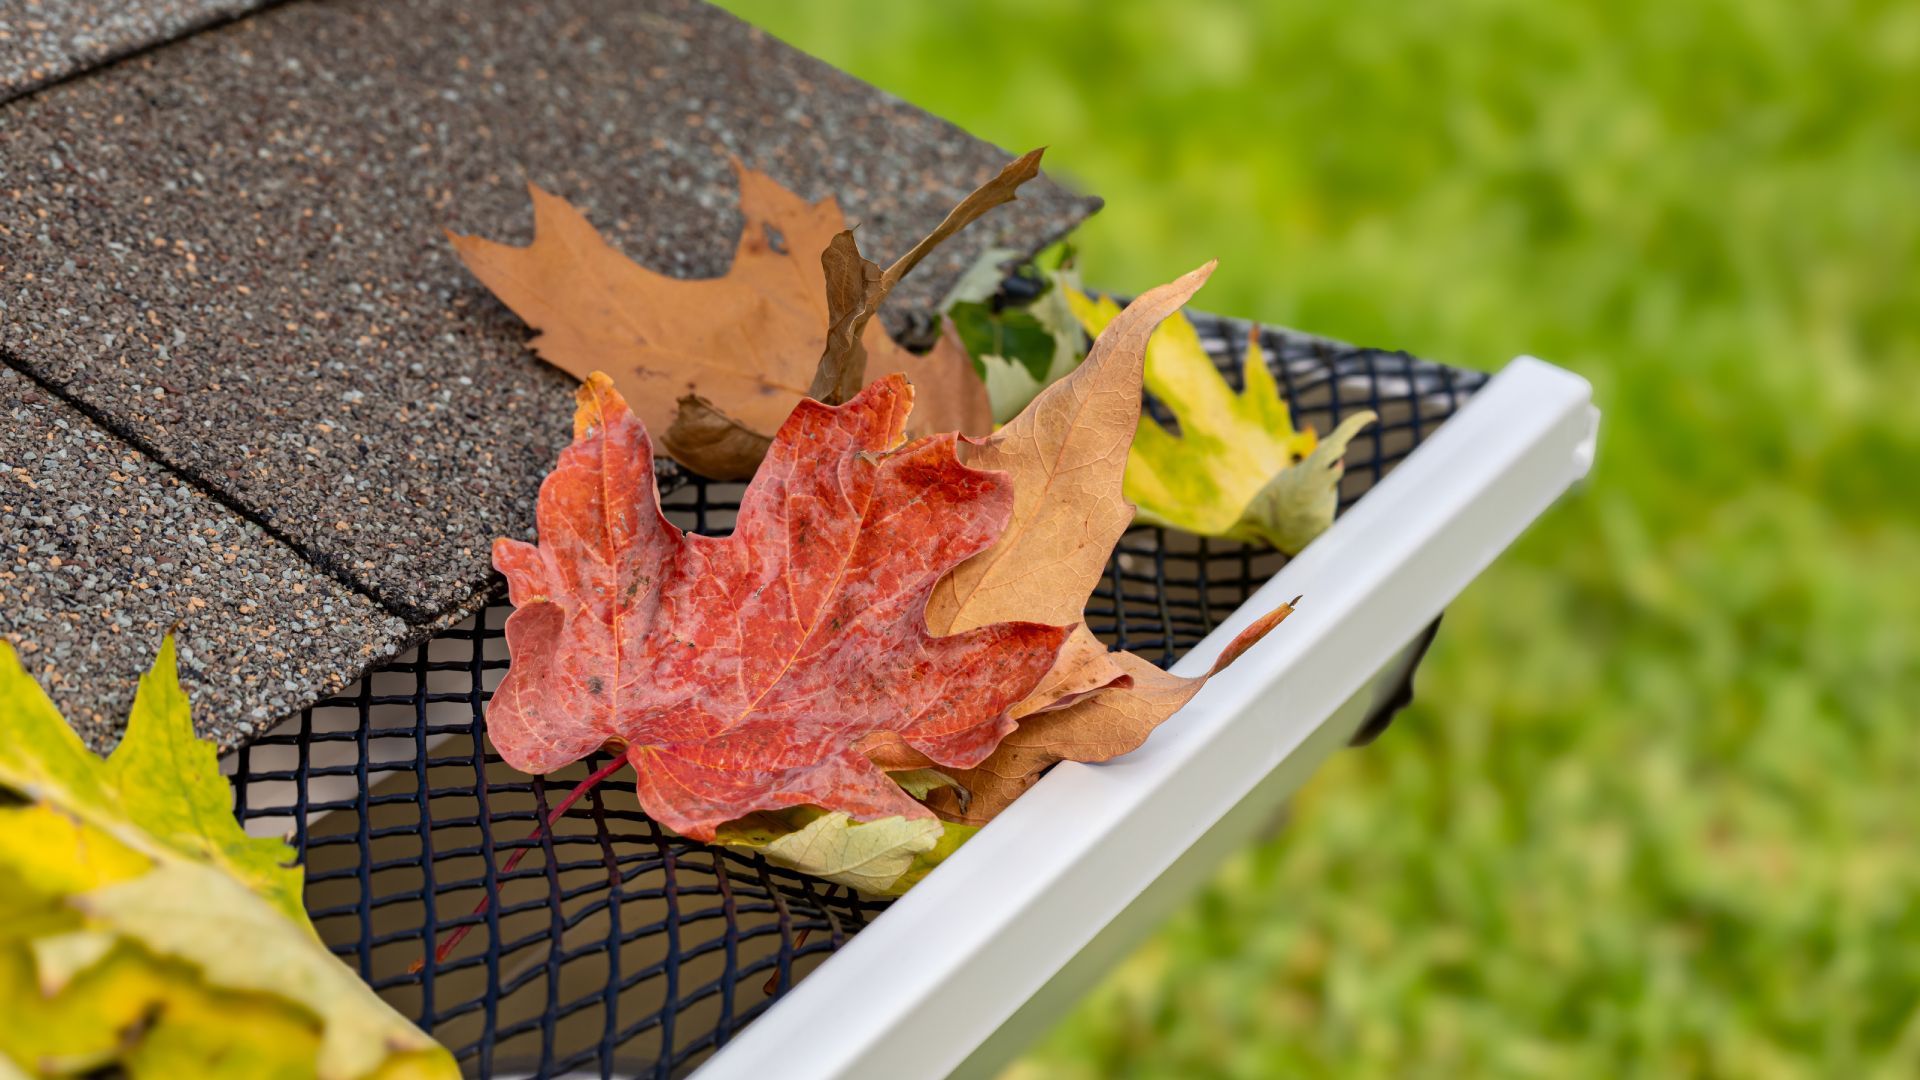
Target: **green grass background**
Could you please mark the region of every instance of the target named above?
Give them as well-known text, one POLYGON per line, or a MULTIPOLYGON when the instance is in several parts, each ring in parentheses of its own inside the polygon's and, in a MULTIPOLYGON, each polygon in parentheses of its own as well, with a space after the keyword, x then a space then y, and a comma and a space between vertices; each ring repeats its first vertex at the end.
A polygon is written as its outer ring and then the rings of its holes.
POLYGON ((1109 200, 1080 238, 1090 282, 1139 290, 1217 255, 1223 264, 1197 305, 1476 367, 1532 351, 1591 378, 1606 416, 1591 485, 1552 512, 1453 606, 1410 713, 1373 749, 1341 755, 1309 785, 1286 832, 1238 858, 1015 1069, 1020 1076, 1920 1076, 1920 326, 1920 5, 1758 0, 1446 3, 935 3, 733 0, 727 6, 807 50, 1014 150, 1049 143, 1049 166, 1109 200))

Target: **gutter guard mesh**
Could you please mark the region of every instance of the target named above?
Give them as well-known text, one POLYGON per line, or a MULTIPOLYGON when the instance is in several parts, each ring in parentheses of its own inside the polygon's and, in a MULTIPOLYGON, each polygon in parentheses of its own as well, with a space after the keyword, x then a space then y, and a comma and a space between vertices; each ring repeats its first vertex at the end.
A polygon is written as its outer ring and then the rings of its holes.
MULTIPOLYGON (((355 693, 323 702, 230 757, 237 816, 256 834, 289 836, 307 868, 307 906, 323 938, 386 998, 454 1051, 467 1071, 482 1076, 672 1076, 686 1074, 887 906, 753 858, 695 844, 668 834, 638 810, 631 781, 616 774, 566 813, 548 836, 526 839, 557 799, 606 758, 598 756, 547 778, 531 778, 505 767, 483 741, 485 704, 508 663, 501 627, 508 609, 497 606, 361 678, 355 693), (435 942, 454 927, 479 924, 444 964, 432 960, 435 942), (539 848, 511 874, 498 869, 516 848, 539 848), (485 915, 469 914, 483 896, 494 900, 485 915)), ((1485 375, 1274 330, 1262 330, 1263 346, 1297 421, 1325 432, 1354 409, 1373 408, 1382 420, 1351 445, 1341 507, 1349 506, 1484 384, 1485 375)), ((1169 666, 1261 586, 1285 560, 1273 552, 1141 526, 1126 533, 1088 607, 1089 623, 1106 640, 1169 666)), ((675 524, 704 534, 730 531, 741 487, 704 481, 663 462, 663 503, 675 524)), ((1236 387, 1249 323, 1193 314, 1203 342, 1236 387)))

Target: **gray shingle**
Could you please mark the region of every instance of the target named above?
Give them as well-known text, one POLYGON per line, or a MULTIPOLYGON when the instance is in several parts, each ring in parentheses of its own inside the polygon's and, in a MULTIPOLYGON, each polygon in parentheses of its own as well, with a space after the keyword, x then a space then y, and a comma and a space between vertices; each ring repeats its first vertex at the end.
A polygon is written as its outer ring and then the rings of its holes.
POLYGON ((245 13, 273 0, 6 0, 0 3, 0 102, 132 52, 176 38, 195 29, 245 13))
POLYGON ((165 632, 177 626, 182 673, 199 730, 225 749, 242 743, 286 714, 346 685, 365 665, 393 654, 413 633, 405 623, 311 567, 302 557, 106 432, 14 371, 0 367, 0 637, 10 641, 87 743, 103 753, 118 741, 140 675, 149 666, 165 632))
MULTIPOLYGON (((490 539, 529 532, 537 482, 568 435, 569 379, 530 357, 523 328, 463 272, 440 234, 443 227, 525 239, 528 177, 573 200, 631 256, 668 271, 703 276, 722 272, 738 228, 728 152, 811 196, 838 194, 874 256, 896 255, 1007 155, 697 2, 361 1, 279 7, 0 106, 0 348, 8 361, 99 415, 110 429, 205 485, 335 576, 418 624, 449 614, 487 587, 490 539)), ((989 242, 1029 249, 1067 230, 1095 205, 1043 182, 916 272, 900 302, 925 305, 989 242)))

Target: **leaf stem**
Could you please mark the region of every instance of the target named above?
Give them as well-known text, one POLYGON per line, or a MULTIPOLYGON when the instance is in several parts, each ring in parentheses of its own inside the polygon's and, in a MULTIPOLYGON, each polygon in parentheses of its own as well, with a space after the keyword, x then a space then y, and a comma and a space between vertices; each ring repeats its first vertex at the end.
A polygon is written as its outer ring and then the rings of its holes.
MULTIPOLYGON (((603 780, 627 763, 624 755, 615 755, 612 760, 589 775, 564 796, 549 812, 545 820, 539 823, 529 835, 524 846, 519 847, 509 858, 500 871, 500 877, 510 874, 532 848, 532 842, 541 838, 571 806, 603 780)), ((435 964, 444 963, 451 953, 479 923, 475 922, 462 925, 454 929, 434 952, 435 964)), ((471 914, 477 917, 488 911, 492 901, 492 895, 484 895, 471 914)), ((423 970, 426 961, 423 956, 409 965, 408 974, 414 974, 423 970)))

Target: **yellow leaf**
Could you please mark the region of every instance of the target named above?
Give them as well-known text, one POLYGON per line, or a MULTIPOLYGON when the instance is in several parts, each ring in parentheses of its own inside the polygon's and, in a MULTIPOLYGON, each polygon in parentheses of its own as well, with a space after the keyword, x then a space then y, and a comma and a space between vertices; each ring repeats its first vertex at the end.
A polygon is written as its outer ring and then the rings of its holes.
POLYGON ((908 770, 902 770, 889 773, 890 778, 915 799, 925 799, 931 791, 942 788, 963 790, 955 779, 946 773, 934 768, 919 768, 908 770))
MULTIPOLYGON (((1141 520, 1205 536, 1219 536, 1266 544, 1293 555, 1333 521, 1342 457, 1349 441, 1376 418, 1370 411, 1350 415, 1323 444, 1311 429, 1296 430, 1256 334, 1251 337, 1243 368, 1246 388, 1236 393, 1219 372, 1187 317, 1178 313, 1160 324, 1146 348, 1145 388, 1174 414, 1180 430, 1174 433, 1147 418, 1139 425, 1128 458, 1125 493, 1139 508, 1141 520)), ((1110 297, 1095 299, 1075 290, 1067 298, 1085 329, 1096 334, 1122 310, 1110 297)))
POLYGON ((1229 536, 1244 540, 1263 541, 1288 554, 1296 554, 1330 525, 1337 511, 1339 483, 1344 474, 1343 456, 1352 439, 1375 421, 1375 413, 1364 410, 1347 417, 1298 464, 1278 471, 1250 502, 1229 536))
POLYGON ((17 802, 0 808, 0 1057, 28 1075, 68 1075, 112 1068, 133 1077, 313 1076, 325 1080, 459 1075, 452 1057, 375 995, 317 939, 300 904, 301 873, 287 844, 248 837, 230 812, 231 793, 210 745, 195 737, 169 639, 141 684, 123 742, 105 762, 88 753, 3 640, 0 652, 0 794, 17 802))
POLYGON ((821 878, 873 896, 899 896, 975 832, 970 826, 945 823, 933 818, 889 817, 870 822, 853 821, 843 810, 827 813, 813 807, 798 807, 783 811, 758 813, 719 828, 717 844, 760 853, 776 865, 821 878))

